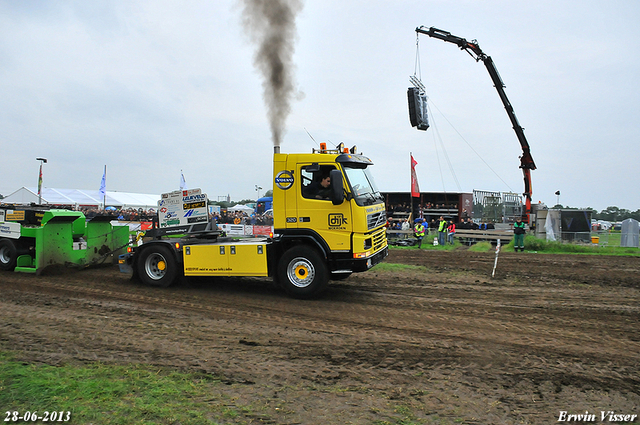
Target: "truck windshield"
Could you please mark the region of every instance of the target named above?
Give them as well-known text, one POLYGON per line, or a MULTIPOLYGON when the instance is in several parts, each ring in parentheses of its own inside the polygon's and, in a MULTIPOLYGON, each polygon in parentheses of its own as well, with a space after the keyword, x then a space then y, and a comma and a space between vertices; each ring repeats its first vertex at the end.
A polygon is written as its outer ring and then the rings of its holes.
POLYGON ((349 166, 349 164, 343 164, 345 173, 353 195, 355 200, 358 205, 362 206, 375 204, 383 201, 383 199, 368 168, 358 168, 349 166))

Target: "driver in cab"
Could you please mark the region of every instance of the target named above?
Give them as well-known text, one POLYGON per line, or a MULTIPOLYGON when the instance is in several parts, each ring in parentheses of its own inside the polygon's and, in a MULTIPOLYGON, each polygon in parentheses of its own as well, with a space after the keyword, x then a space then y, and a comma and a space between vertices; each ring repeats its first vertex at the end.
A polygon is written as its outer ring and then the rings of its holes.
POLYGON ((323 174, 320 181, 313 182, 307 189, 306 197, 310 198, 321 199, 330 199, 331 193, 331 182, 329 174, 323 174))

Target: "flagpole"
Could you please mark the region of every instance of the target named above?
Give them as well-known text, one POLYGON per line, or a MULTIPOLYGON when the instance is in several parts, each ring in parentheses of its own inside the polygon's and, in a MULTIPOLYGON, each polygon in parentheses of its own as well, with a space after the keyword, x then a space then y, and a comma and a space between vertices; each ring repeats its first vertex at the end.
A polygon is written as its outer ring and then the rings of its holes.
POLYGON ((103 203, 103 210, 106 210, 106 164, 104 167, 104 172, 101 181, 100 188, 99 192, 102 197, 103 203))
POLYGON ((41 205, 41 198, 42 200, 41 194, 42 180, 43 182, 42 175, 42 163, 41 161, 40 165, 38 183, 38 194, 39 200, 38 204, 41 205))
POLYGON ((107 167, 105 163, 104 170, 104 176, 105 186, 103 194, 103 209, 107 208, 106 207, 106 171, 107 167))
POLYGON ((39 157, 35 159, 39 161, 40 161, 40 165, 38 183, 38 199, 39 197, 38 205, 42 205, 42 183, 43 179, 42 172, 42 167, 43 163, 47 163, 47 159, 45 158, 39 157))

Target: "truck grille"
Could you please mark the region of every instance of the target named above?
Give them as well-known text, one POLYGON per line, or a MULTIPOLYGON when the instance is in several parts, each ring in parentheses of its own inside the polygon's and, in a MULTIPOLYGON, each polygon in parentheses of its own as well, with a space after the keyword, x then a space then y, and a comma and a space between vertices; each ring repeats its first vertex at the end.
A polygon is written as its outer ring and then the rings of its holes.
POLYGON ((371 230, 377 227, 386 223, 386 211, 380 211, 380 212, 369 214, 367 217, 368 230, 371 230))
POLYGON ((387 244, 386 232, 385 228, 383 228, 379 230, 379 231, 372 235, 373 249, 374 252, 376 252, 388 245, 387 244))

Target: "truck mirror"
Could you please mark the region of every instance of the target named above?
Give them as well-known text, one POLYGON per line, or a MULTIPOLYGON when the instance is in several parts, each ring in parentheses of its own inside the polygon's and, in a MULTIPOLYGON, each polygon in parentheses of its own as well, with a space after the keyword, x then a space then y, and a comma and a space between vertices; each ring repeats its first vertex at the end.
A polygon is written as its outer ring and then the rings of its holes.
POLYGON ((321 171, 320 166, 318 163, 313 163, 309 166, 304 167, 306 172, 315 173, 321 171))
POLYGON ((341 171, 335 169, 330 171, 331 191, 331 198, 333 205, 341 205, 344 201, 344 192, 343 177, 341 171))

